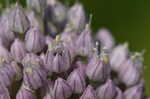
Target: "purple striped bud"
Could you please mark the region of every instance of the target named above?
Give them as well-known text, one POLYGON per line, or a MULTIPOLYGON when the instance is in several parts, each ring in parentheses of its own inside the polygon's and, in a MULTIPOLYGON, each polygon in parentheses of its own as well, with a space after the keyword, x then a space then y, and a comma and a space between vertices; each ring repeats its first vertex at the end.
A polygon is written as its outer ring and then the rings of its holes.
POLYGON ((8 90, 4 85, 0 84, 0 99, 10 99, 10 98, 8 90))
POLYGON ((0 59, 2 59, 8 62, 12 61, 12 57, 8 50, 2 45, 0 43, 0 59))
POLYGON ((30 29, 27 33, 25 37, 25 44, 27 51, 35 53, 39 53, 40 52, 44 49, 45 45, 45 40, 44 36, 37 27, 34 27, 30 29))
POLYGON ((97 91, 97 99, 111 99, 115 98, 116 94, 117 94, 116 87, 112 81, 112 80, 109 79, 105 84, 97 88, 96 93, 97 91))
POLYGON ((69 50, 66 48, 64 46, 62 42, 58 41, 58 37, 57 36, 55 41, 54 39, 54 41, 50 46, 49 44, 49 48, 46 54, 45 60, 46 60, 45 62, 47 67, 50 72, 51 70, 52 68, 52 71, 58 73, 67 71, 70 67, 71 65, 71 59, 69 50))
POLYGON ((26 55, 22 61, 23 66, 24 68, 27 67, 43 67, 43 62, 41 58, 35 54, 31 53, 27 54, 26 55))
POLYGON ((11 31, 21 34, 25 34, 25 32, 29 29, 30 25, 29 24, 29 19, 28 21, 27 17, 24 12, 23 8, 17 3, 16 2, 16 6, 13 8, 12 9, 9 16, 10 18, 9 19, 11 31))
POLYGON ((26 0, 26 3, 28 8, 33 10, 37 12, 38 13, 42 13, 43 14, 44 9, 46 6, 46 0, 26 0))
POLYGON ((115 43, 113 38, 110 32, 111 31, 106 30, 108 29, 103 28, 99 30, 97 35, 96 38, 96 39, 100 41, 102 45, 102 47, 107 47, 105 48, 112 49, 114 47, 115 43))
POLYGON ((101 82, 105 82, 110 76, 110 73, 111 69, 110 71, 109 59, 107 54, 108 53, 104 51, 107 49, 103 49, 103 50, 100 56, 93 56, 93 57, 90 61, 86 69, 86 74, 90 80, 95 81, 101 82))
POLYGON ((7 49, 10 45, 10 43, 14 40, 15 36, 15 34, 9 29, 11 29, 9 25, 10 25, 9 16, 9 12, 11 11, 6 11, 8 12, 3 13, 0 21, 0 28, 1 26, 0 31, 0 40, 2 41, 0 41, 2 45, 4 45, 7 49))
POLYGON ((116 90, 117 90, 117 94, 115 99, 125 99, 124 95, 121 90, 117 87, 116 90))
POLYGON ((26 50, 25 47, 24 42, 20 41, 22 40, 16 39, 15 40, 12 45, 11 48, 11 54, 14 60, 18 62, 21 62, 23 58, 24 58, 26 54, 26 50))
POLYGON ((28 11, 26 12, 30 25, 30 27, 38 27, 43 33, 44 31, 44 27, 43 26, 44 24, 42 18, 39 16, 33 11, 28 11))
POLYGON ((47 73, 44 71, 46 70, 40 67, 31 66, 29 67, 25 67, 24 71, 23 72, 24 76, 23 74, 24 78, 23 76, 23 83, 30 88, 35 90, 43 86, 46 82, 47 77, 47 73))
POLYGON ((16 96, 16 99, 36 99, 36 97, 34 93, 34 91, 33 91, 26 86, 24 85, 22 85, 16 96))
POLYGON ((72 72, 71 73, 68 78, 67 81, 68 83, 71 87, 73 91, 73 93, 79 94, 83 92, 84 91, 86 87, 86 84, 84 76, 85 75, 81 75, 84 74, 80 72, 79 69, 76 69, 72 72))
POLYGON ((7 86, 7 87, 11 85, 12 81, 13 81, 14 73, 12 70, 12 66, 8 63, 4 62, 1 62, 0 65, 1 66, 0 69, 0 83, 1 83, 6 86, 7 86))
POLYGON ((54 99, 66 99, 70 97, 72 93, 72 89, 71 88, 67 83, 66 81, 61 78, 59 78, 55 81, 54 90, 53 88, 53 93, 54 99))
POLYGON ((85 28, 80 35, 76 42, 76 48, 78 49, 77 53, 80 55, 84 56, 88 56, 91 57, 92 55, 93 49, 92 51, 93 46, 92 35, 91 37, 91 32, 89 24, 87 24, 85 28))
POLYGON ((140 83, 140 84, 134 86, 128 89, 124 92, 125 98, 126 99, 143 99, 144 93, 144 85, 140 83))
POLYGON ((97 99, 96 96, 96 94, 92 86, 90 85, 88 85, 88 86, 85 90, 80 98, 81 99, 97 99))
POLYGON ((127 60, 122 63, 120 70, 119 68, 119 73, 118 74, 119 78, 121 81, 122 82, 127 86, 131 86, 137 84, 139 82, 140 78, 140 74, 134 66, 133 61, 130 59, 127 60))
POLYGON ((129 54, 128 47, 127 43, 123 44, 125 45, 119 45, 113 49, 113 50, 110 56, 110 62, 112 70, 116 71, 117 73, 121 67, 121 65, 128 57, 128 52, 129 54))
POLYGON ((65 26, 64 23, 65 23, 67 15, 67 8, 60 2, 56 0, 52 0, 54 1, 50 0, 52 1, 48 0, 48 5, 47 3, 48 7, 45 12, 45 17, 49 18, 47 20, 50 18, 51 18, 51 22, 52 21, 58 25, 59 25, 61 26, 59 27, 63 27, 61 25, 64 25, 63 28, 65 26))
POLYGON ((53 64, 52 68, 53 72, 58 72, 56 73, 64 72, 68 70, 70 68, 71 64, 70 61, 71 63, 70 58, 70 54, 68 50, 64 49, 65 50, 61 50, 63 51, 59 53, 60 52, 56 52, 56 54, 53 60, 53 64))
MULTIPOLYGON (((71 56, 71 58, 73 58, 76 56, 76 47, 75 44, 76 46, 76 41, 79 35, 78 36, 77 32, 74 31, 69 28, 70 29, 66 28, 63 33, 62 32, 61 38, 64 42, 64 46, 69 49, 71 56)), ((72 60, 73 60, 74 59, 72 59, 72 60)))
POLYGON ((84 29, 86 22, 85 12, 83 6, 78 2, 76 3, 72 6, 68 12, 68 21, 69 21, 67 26, 70 26, 67 28, 71 28, 76 31, 80 32, 84 29))

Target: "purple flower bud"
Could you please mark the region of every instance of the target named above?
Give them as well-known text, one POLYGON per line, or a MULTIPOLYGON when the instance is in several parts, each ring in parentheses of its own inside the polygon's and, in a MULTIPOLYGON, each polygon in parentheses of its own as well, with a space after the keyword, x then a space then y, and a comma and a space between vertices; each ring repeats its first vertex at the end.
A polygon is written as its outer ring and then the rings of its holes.
POLYGON ((92 53, 93 49, 92 51, 93 45, 93 40, 92 42, 91 32, 89 24, 87 24, 85 28, 80 35, 76 42, 76 48, 78 48, 77 54, 78 52, 78 54, 83 56, 87 56, 91 57, 92 53))
POLYGON ((69 51, 64 49, 65 50, 61 50, 63 51, 59 53, 60 52, 56 52, 56 54, 53 60, 53 64, 52 68, 53 72, 57 72, 58 73, 67 71, 70 67, 71 66, 70 59, 70 55, 69 51))
POLYGON ((44 24, 42 18, 39 16, 33 11, 27 11, 26 14, 27 12, 27 16, 30 23, 30 27, 38 27, 43 33, 44 31, 44 27, 43 26, 44 24))
POLYGON ((71 60, 70 53, 68 49, 64 47, 63 43, 60 42, 56 40, 57 41, 54 41, 50 46, 49 44, 49 48, 46 54, 45 60, 46 60, 45 62, 48 70, 51 71, 52 68, 52 71, 58 73, 67 71, 70 67, 71 65, 71 60))
POLYGON ((53 2, 50 2, 50 0, 48 0, 48 8, 45 10, 47 10, 45 14, 46 14, 46 17, 51 18, 51 22, 52 21, 55 23, 57 23, 57 25, 64 25, 64 24, 66 20, 67 14, 67 10, 65 6, 60 2, 56 1, 58 0, 53 0, 53 2))
POLYGON ((68 27, 71 28, 76 31, 80 32, 84 29, 86 22, 85 12, 83 6, 78 2, 76 3, 72 6, 68 12, 68 22, 69 20, 68 24, 70 24, 66 26, 70 26, 68 27))
POLYGON ((16 6, 13 8, 12 9, 9 16, 10 18, 9 17, 11 31, 22 34, 24 34, 29 28, 30 27, 29 22, 24 12, 22 7, 18 5, 20 4, 16 3, 16 6))
POLYGON ((43 67, 43 63, 42 59, 35 54, 31 53, 27 54, 26 55, 22 61, 23 67, 43 67))
POLYGON ((67 83, 66 81, 61 78, 58 78, 55 82, 54 88, 53 91, 54 99, 66 99, 70 97, 72 93, 72 89, 71 88, 67 83))
POLYGON ((143 99, 144 93, 144 85, 140 83, 141 84, 139 84, 128 89, 124 92, 125 98, 126 99, 143 99))
POLYGON ((12 57, 8 50, 2 45, 0 43, 0 58, 3 59, 8 62, 12 61, 12 57))
POLYGON ((90 61, 86 69, 86 74, 90 80, 95 81, 104 82, 109 78, 110 74, 110 70, 109 59, 107 53, 102 51, 101 55, 96 57, 97 56, 93 56, 93 57, 90 61))
POLYGON ((107 47, 105 48, 112 49, 114 47, 114 43, 115 43, 113 38, 110 32, 111 31, 106 30, 108 29, 103 28, 99 30, 97 35, 96 38, 96 39, 100 41, 102 45, 102 47, 107 47))
POLYGON ((79 36, 78 36, 77 32, 74 31, 69 28, 69 29, 66 28, 63 33, 62 32, 61 38, 64 42, 64 46, 69 49, 71 55, 72 61, 73 59, 77 54, 76 52, 76 48, 75 44, 76 46, 76 41, 79 36))
POLYGON ((24 85, 22 85, 16 96, 16 99, 36 99, 36 97, 34 93, 34 91, 33 91, 26 86, 24 85))
POLYGON ((114 99, 125 99, 124 95, 121 90, 117 87, 116 89, 117 93, 116 98, 114 99))
POLYGON ((27 33, 25 37, 25 43, 27 51, 35 53, 41 52, 44 48, 45 46, 45 40, 44 36, 37 27, 34 27, 30 29, 27 33))
POLYGON ((112 81, 112 80, 109 79, 105 84, 97 88, 96 93, 97 91, 97 98, 100 99, 111 99, 115 98, 116 94, 117 94, 116 89, 116 87, 112 81))
POLYGON ((43 86, 46 82, 47 77, 47 73, 44 71, 46 70, 40 67, 31 66, 29 67, 25 67, 24 71, 23 72, 24 76, 23 79, 23 83, 30 88, 35 90, 43 86))
POLYGON ((10 30, 11 28, 10 27, 9 14, 10 11, 6 11, 8 12, 3 13, 0 21, 0 28, 1 26, 0 31, 0 36, 1 44, 4 45, 7 49, 10 45, 10 44, 14 39, 15 38, 15 34, 10 30))
POLYGON ((5 62, 1 62, 0 65, 1 66, 0 69, 0 83, 1 83, 6 86, 7 86, 7 87, 11 85, 13 78, 14 72, 12 72, 12 68, 11 68, 10 64, 9 64, 5 62))
POLYGON ((117 73, 121 67, 121 64, 127 59, 129 51, 128 50, 128 46, 126 42, 124 45, 119 45, 113 49, 113 50, 110 56, 110 62, 112 70, 116 71, 117 73))
POLYGON ((81 99, 97 99, 96 96, 96 94, 92 86, 90 85, 88 85, 88 86, 85 90, 80 98, 81 99))
POLYGON ((138 83, 140 79, 140 74, 134 66, 134 65, 131 59, 129 59, 123 62, 119 71, 119 75, 118 73, 119 78, 126 86, 130 86, 134 85, 138 83))
POLYGON ((11 47, 11 54, 14 60, 18 62, 21 62, 23 58, 24 58, 26 54, 26 50, 25 47, 24 42, 20 41, 22 40, 16 39, 15 40, 11 47))
POLYGON ((77 69, 76 69, 72 72, 71 73, 68 78, 67 81, 68 83, 71 87, 73 91, 73 93, 79 94, 83 92, 85 90, 86 84, 85 79, 83 74, 82 76, 82 73, 77 69))
POLYGON ((4 85, 0 84, 0 99, 10 99, 10 98, 8 90, 4 85))
POLYGON ((26 0, 27 7, 31 9, 32 9, 38 13, 42 13, 43 12, 45 7, 46 7, 46 0, 26 0))

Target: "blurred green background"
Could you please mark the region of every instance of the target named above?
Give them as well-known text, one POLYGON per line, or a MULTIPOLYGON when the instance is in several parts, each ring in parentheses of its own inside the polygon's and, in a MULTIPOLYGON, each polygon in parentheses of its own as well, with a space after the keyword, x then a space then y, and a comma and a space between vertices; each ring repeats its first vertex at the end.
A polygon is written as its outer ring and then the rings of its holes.
MULTIPOLYGON (((146 52, 144 56, 145 60, 145 70, 144 68, 145 73, 146 89, 148 94, 150 95, 150 50, 150 0, 78 0, 79 1, 83 3, 86 11, 88 14, 92 14, 93 15, 92 26, 94 32, 96 32, 99 28, 104 27, 108 28, 113 34, 117 42, 122 43, 127 41, 128 43, 129 41, 130 49, 133 51, 141 51, 145 48, 146 52)), ((77 0, 62 0, 67 4, 71 4, 77 0)), ((2 4, 8 0, 0 0, 0 4, 2 4)), ((23 3, 26 1, 24 0, 19 0, 23 3)), ((9 0, 12 2, 15 0, 9 0)))

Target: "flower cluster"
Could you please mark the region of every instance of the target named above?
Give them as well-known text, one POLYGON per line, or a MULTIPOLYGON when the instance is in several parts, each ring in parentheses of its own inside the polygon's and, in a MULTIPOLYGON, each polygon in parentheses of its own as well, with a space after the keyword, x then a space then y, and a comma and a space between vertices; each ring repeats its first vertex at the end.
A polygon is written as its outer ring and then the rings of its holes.
POLYGON ((92 36, 91 23, 91 17, 87 18, 83 7, 81 3, 77 2, 73 5, 71 7, 63 5, 62 2, 55 0, 26 0, 27 6, 26 8, 23 8, 18 2, 14 5, 8 6, 2 13, 0 19, 0 99, 149 99, 145 94, 144 82, 143 75, 143 52, 130 52, 127 43, 123 44, 116 45, 114 40, 110 32, 106 29, 100 29, 96 35, 97 36, 92 36))

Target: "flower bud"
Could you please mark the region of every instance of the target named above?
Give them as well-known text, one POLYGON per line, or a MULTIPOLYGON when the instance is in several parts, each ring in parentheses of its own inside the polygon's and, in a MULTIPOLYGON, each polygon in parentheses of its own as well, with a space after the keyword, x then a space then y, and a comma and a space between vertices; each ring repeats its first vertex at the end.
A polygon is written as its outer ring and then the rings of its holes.
POLYGON ((8 62, 12 61, 12 57, 8 50, 2 45, 0 43, 0 58, 3 59, 8 62))
POLYGON ((72 93, 72 89, 71 88, 67 83, 66 81, 61 78, 58 78, 55 82, 54 88, 53 91, 54 95, 54 99, 66 99, 70 97, 72 93))
POLYGON ((53 60, 53 64, 52 68, 53 72, 57 72, 58 73, 67 71, 70 67, 71 66, 70 59, 70 55, 69 51, 64 49, 65 50, 61 50, 63 51, 59 53, 60 52, 56 53, 56 54, 53 60))
POLYGON ((76 69, 72 72, 71 73, 67 79, 68 84, 70 85, 73 91, 73 93, 79 94, 83 92, 85 90, 86 84, 85 79, 83 74, 82 76, 82 73, 77 69, 76 69))
POLYGON ((0 31, 0 40, 2 41, 0 41, 2 45, 6 47, 6 48, 10 48, 9 47, 11 43, 14 39, 15 38, 15 34, 11 31, 9 17, 9 12, 11 11, 6 11, 8 12, 3 13, 0 21, 0 28, 1 26, 0 31))
POLYGON ((128 89, 124 92, 125 98, 126 99, 143 99, 144 93, 144 85, 140 83, 140 84, 134 86, 128 89))
POLYGON ((24 12, 22 7, 18 5, 20 4, 16 3, 16 6, 13 8, 12 9, 10 13, 10 17, 9 15, 10 19, 9 17, 11 31, 16 32, 14 33, 24 34, 25 34, 25 33, 29 28, 30 27, 29 22, 24 12))
POLYGON ((11 54, 14 60, 18 62, 21 62, 23 58, 24 58, 26 54, 26 50, 25 47, 24 42, 20 41, 22 40, 16 39, 15 40, 12 45, 11 48, 11 54))
POLYGON ((2 84, 0 84, 0 99, 10 99, 10 96, 7 88, 2 84))
POLYGON ((106 80, 108 81, 103 85, 97 88, 96 93, 97 91, 97 98, 100 99, 114 99, 116 95, 116 87, 112 81, 113 80, 108 79, 110 80, 106 80))
POLYGON ((77 55, 76 50, 76 45, 75 47, 76 43, 75 41, 79 38, 77 37, 79 37, 77 33, 78 32, 72 31, 74 30, 68 29, 66 28, 63 33, 62 32, 61 38, 64 42, 64 47, 65 45, 66 49, 67 47, 70 52, 72 60, 73 60, 73 58, 77 55))
POLYGON ((92 51, 93 45, 93 43, 91 35, 91 31, 88 23, 85 28, 80 35, 76 42, 76 48, 78 48, 77 54, 78 52, 78 54, 83 56, 87 56, 91 57, 92 53, 93 49, 92 51))
POLYGON ((94 81, 103 82, 104 82, 109 78, 110 74, 110 70, 109 59, 107 53, 102 51, 101 55, 99 56, 101 57, 97 56, 93 56, 93 57, 90 61, 86 69, 86 74, 90 80, 94 81))
POLYGON ((38 13, 42 13, 43 12, 46 5, 46 0, 26 0, 27 7, 31 9, 32 9, 38 13))
POLYGON ((130 86, 134 85, 138 83, 140 79, 140 74, 136 69, 134 66, 134 65, 131 59, 127 59, 129 60, 124 61, 122 64, 118 74, 119 78, 121 81, 122 82, 128 87, 129 86, 130 86))
POLYGON ((56 1, 58 0, 53 0, 53 3, 52 1, 51 3, 52 0, 51 1, 49 0, 48 1, 48 6, 45 12, 45 16, 48 21, 50 17, 51 22, 52 21, 59 26, 60 26, 60 28, 65 26, 65 23, 67 15, 67 10, 65 6, 60 2, 56 1))
POLYGON ((104 28, 99 30, 97 35, 96 38, 96 39, 100 41, 102 45, 102 47, 107 47, 108 49, 112 49, 114 46, 114 40, 110 32, 109 30, 108 32, 108 30, 104 28))
POLYGON ((90 85, 88 85, 88 86, 85 90, 80 98, 81 99, 97 99, 96 96, 96 94, 92 86, 90 85))
POLYGON ((64 72, 68 70, 70 68, 71 64, 71 60, 70 53, 68 49, 64 47, 63 43, 58 41, 59 40, 54 40, 54 41, 50 46, 49 44, 49 48, 46 54, 45 60, 46 60, 45 62, 47 66, 49 71, 51 71, 50 69, 52 69, 52 71, 57 73, 64 72))
POLYGON ((28 11, 26 12, 30 25, 30 27, 38 27, 43 33, 44 31, 44 26, 43 28, 44 24, 42 18, 39 16, 33 11, 28 11))
POLYGON ((119 70, 120 67, 121 69, 121 64, 127 59, 129 51, 128 50, 128 46, 126 42, 124 45, 119 45, 113 49, 113 50, 110 56, 110 62, 112 70, 116 71, 117 73, 119 70))
POLYGON ((12 70, 12 66, 10 66, 10 64, 5 62, 1 62, 0 65, 1 66, 0 69, 0 83, 8 87, 9 86, 10 86, 13 80, 13 79, 14 75, 13 77, 14 73, 12 70))
POLYGON ((121 90, 117 87, 116 89, 117 93, 116 98, 114 99, 125 99, 124 95, 121 90))
POLYGON ((23 83, 30 88, 34 90, 35 90, 41 87, 46 83, 47 75, 44 69, 40 67, 34 67, 36 66, 32 67, 34 66, 30 67, 32 66, 28 67, 25 67, 24 71, 23 72, 24 77, 23 78, 23 83))
POLYGON ((86 22, 85 12, 83 6, 78 2, 76 3, 69 9, 68 14, 68 24, 70 24, 66 26, 68 26, 74 30, 80 32, 84 29, 86 22))
POLYGON ((24 85, 22 85, 16 96, 16 99, 36 99, 36 97, 33 91, 26 86, 24 85))
POLYGON ((34 27, 30 29, 27 33, 25 37, 25 44, 27 51, 35 53, 41 52, 44 48, 45 46, 45 40, 44 36, 37 27, 34 27))
POLYGON ((27 54, 26 55, 22 61, 22 64, 24 68, 27 67, 43 67, 43 63, 42 59, 35 54, 31 53, 27 54))

